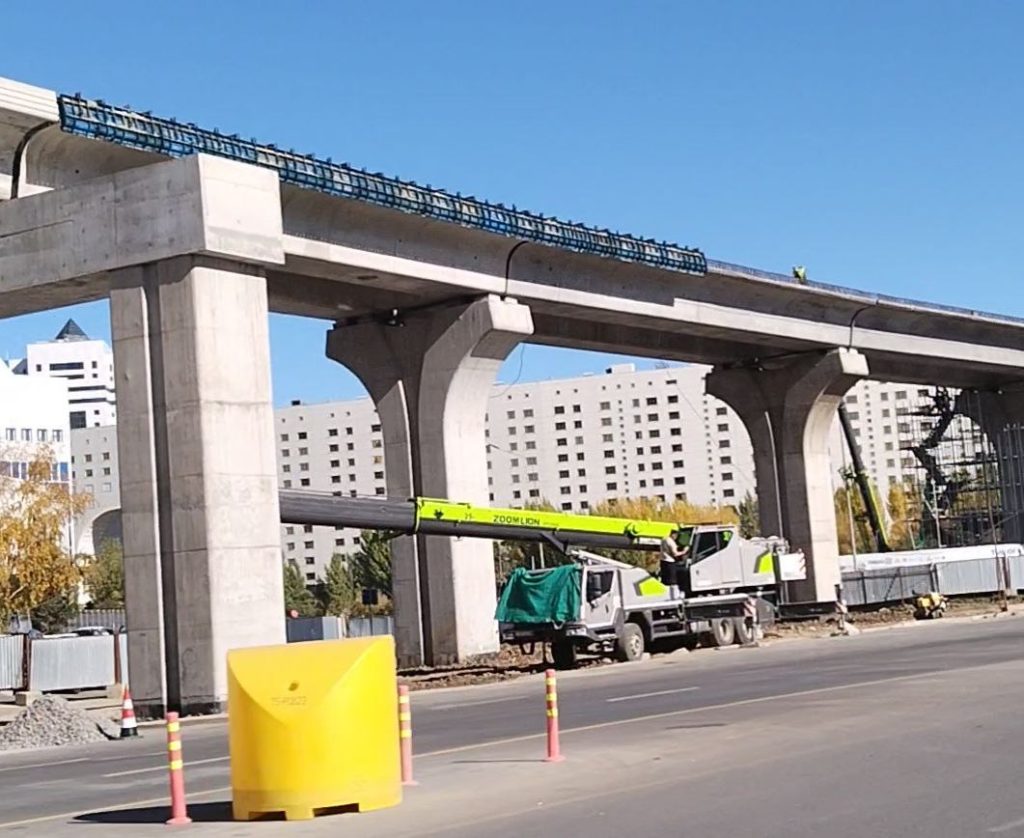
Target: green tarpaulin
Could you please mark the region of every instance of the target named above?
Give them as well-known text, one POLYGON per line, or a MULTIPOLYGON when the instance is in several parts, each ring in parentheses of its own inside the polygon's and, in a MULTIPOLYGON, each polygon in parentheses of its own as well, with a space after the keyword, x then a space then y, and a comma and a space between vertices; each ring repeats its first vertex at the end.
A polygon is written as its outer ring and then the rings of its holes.
POLYGON ((505 623, 536 624, 560 623, 580 619, 582 570, 573 564, 542 571, 531 571, 518 567, 507 581, 496 610, 496 620, 505 623))

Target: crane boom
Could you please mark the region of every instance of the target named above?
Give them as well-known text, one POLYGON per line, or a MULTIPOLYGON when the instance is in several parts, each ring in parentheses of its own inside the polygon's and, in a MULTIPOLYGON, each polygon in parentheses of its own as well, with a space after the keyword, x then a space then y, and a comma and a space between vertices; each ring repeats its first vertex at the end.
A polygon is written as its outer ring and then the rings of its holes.
POLYGON ((528 541, 554 541, 568 545, 646 550, 657 550, 662 540, 680 526, 672 523, 525 509, 497 509, 439 499, 350 498, 306 492, 282 491, 280 495, 281 522, 293 524, 331 526, 386 530, 402 534, 418 534, 474 537, 528 541))

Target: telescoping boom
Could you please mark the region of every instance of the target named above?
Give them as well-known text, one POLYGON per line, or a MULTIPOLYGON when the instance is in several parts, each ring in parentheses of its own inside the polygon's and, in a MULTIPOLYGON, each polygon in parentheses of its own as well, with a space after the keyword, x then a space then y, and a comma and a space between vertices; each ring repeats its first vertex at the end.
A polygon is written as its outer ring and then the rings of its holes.
POLYGON ((384 498, 349 498, 311 493, 282 491, 280 495, 281 519, 283 523, 385 530, 401 534, 422 534, 530 541, 553 541, 563 545, 648 550, 657 550, 662 540, 680 526, 672 523, 522 509, 497 509, 439 499, 417 498, 407 500, 384 498))

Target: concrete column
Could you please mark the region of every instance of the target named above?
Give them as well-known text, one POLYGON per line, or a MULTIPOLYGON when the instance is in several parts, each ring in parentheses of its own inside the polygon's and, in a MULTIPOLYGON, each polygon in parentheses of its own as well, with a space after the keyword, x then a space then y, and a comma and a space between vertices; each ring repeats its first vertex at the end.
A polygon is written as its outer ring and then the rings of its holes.
POLYGON ((223 708, 227 691, 225 657, 230 648, 283 642, 285 635, 273 418, 271 397, 266 282, 261 269, 211 259, 183 256, 117 272, 110 295, 116 382, 119 404, 119 447, 131 685, 140 712, 153 715, 168 707, 186 712, 210 712, 223 708))
POLYGON ((992 446, 995 455, 998 473, 999 492, 991 499, 997 513, 1001 508, 1000 525, 1000 541, 1012 543, 1024 543, 1024 391, 1018 388, 993 391, 965 390, 958 394, 954 410, 973 420, 985 434, 992 446))
POLYGON ((839 348, 820 355, 806 356, 780 366, 716 369, 706 377, 707 392, 729 404, 745 423, 752 442, 757 479, 761 529, 764 534, 780 534, 809 557, 807 581, 791 584, 790 595, 794 601, 826 602, 835 600, 834 586, 841 580, 828 445, 829 431, 842 396, 859 379, 868 375, 867 359, 857 351, 839 348))
MULTIPOLYGON (((486 463, 485 417, 490 389, 502 362, 521 340, 532 333, 532 318, 528 307, 493 295, 473 301, 422 310, 373 322, 339 323, 328 334, 326 355, 351 369, 363 382, 374 399, 381 418, 389 495, 448 498, 487 505, 489 499, 486 463)), ((492 544, 483 540, 417 536, 394 540, 392 548, 397 644, 402 665, 418 663, 442 664, 497 650, 492 544)))

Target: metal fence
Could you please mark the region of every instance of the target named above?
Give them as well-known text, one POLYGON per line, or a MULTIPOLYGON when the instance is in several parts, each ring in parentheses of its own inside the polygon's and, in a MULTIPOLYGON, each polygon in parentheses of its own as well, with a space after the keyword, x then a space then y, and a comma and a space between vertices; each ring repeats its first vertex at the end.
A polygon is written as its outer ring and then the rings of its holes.
POLYGON ((92 627, 102 627, 113 631, 123 628, 126 624, 126 617, 124 609, 89 609, 81 612, 69 621, 66 631, 74 631, 79 628, 92 627))
POLYGON ((351 638, 394 634, 394 619, 390 616, 374 616, 363 618, 348 618, 347 623, 347 636, 351 638))
POLYGON ((43 692, 104 687, 118 682, 120 648, 120 638, 109 635, 100 636, 44 638, 32 641, 30 645, 28 691, 43 692))
POLYGON ((850 571, 843 573, 843 592, 848 606, 862 606, 909 600, 917 593, 936 591, 950 596, 997 593, 1005 587, 1013 591, 1024 591, 1024 557, 1015 556, 1000 557, 898 567, 861 571, 850 571))
POLYGON ((24 654, 26 639, 24 635, 0 636, 0 689, 8 690, 19 689, 24 682, 24 654))

